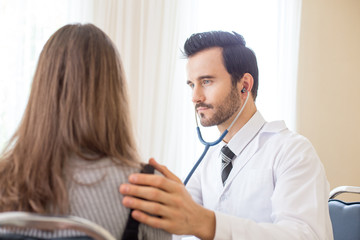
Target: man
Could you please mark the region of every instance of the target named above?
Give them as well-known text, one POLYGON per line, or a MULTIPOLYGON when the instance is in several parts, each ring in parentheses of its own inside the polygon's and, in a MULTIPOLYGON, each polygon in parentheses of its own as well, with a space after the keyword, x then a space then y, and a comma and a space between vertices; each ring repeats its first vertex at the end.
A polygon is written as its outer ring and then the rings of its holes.
POLYGON ((220 32, 207 32, 192 35, 186 42, 184 47, 187 58, 188 85, 192 88, 194 104, 202 126, 216 125, 221 133, 228 128, 242 107, 248 95, 250 95, 243 111, 221 143, 211 148, 185 188, 179 179, 163 166, 157 164, 153 159, 149 162, 165 176, 135 174, 129 177, 130 184, 121 185, 120 192, 125 195, 122 203, 129 208, 137 209, 133 213, 134 218, 153 227, 158 227, 175 234, 194 235, 202 239, 333 239, 327 203, 329 187, 323 167, 311 143, 305 138, 288 130, 282 121, 266 122, 257 110, 255 103, 258 85, 258 71, 256 58, 253 52, 245 46, 245 42, 242 36, 236 33, 220 32))

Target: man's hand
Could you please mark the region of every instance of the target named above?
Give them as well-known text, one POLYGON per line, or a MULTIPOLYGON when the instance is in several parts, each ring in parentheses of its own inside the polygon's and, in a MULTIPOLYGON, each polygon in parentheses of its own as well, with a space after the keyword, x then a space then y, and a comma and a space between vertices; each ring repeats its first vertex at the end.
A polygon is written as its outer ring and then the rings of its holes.
POLYGON ((140 222, 156 228, 160 228, 171 233, 181 235, 194 235, 202 239, 213 239, 215 232, 215 213, 204 208, 193 201, 180 179, 164 166, 157 163, 154 159, 150 159, 149 163, 165 176, 142 174, 133 174, 129 176, 129 180, 130 184, 122 184, 120 187, 120 193, 126 195, 123 199, 123 205, 134 210, 131 216, 140 222))

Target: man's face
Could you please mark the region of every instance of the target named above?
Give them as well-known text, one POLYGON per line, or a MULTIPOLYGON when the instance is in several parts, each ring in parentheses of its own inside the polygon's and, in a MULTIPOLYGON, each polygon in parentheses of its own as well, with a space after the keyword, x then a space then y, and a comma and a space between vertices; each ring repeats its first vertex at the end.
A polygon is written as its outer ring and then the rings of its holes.
POLYGON ((209 126, 225 124, 228 125, 231 117, 239 110, 241 103, 239 91, 237 87, 232 85, 231 76, 227 71, 223 63, 222 49, 217 47, 212 48, 201 51, 190 57, 187 64, 188 84, 192 89, 192 100, 195 106, 196 111, 200 117, 200 121, 203 126, 209 126))

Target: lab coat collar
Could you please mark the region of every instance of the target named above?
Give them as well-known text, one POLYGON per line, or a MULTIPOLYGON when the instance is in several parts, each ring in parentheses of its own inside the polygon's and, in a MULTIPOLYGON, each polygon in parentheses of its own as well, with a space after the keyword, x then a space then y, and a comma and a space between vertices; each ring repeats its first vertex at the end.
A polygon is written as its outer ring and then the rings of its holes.
POLYGON ((286 129, 287 129, 285 122, 281 120, 282 121, 275 121, 267 123, 266 123, 261 132, 263 133, 267 132, 268 133, 277 133, 282 131, 286 129))
POLYGON ((240 154, 248 144, 255 136, 264 125, 265 124, 265 120, 259 111, 257 111, 245 125, 233 136, 227 145, 233 153, 237 156, 241 155, 240 154))

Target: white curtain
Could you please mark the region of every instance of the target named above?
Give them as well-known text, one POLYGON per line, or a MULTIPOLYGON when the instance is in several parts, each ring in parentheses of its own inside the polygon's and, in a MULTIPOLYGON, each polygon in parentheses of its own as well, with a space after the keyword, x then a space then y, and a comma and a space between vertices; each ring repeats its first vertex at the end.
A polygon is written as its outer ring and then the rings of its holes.
POLYGON ((298 57, 300 34, 301 8, 302 2, 301 0, 280 0, 278 5, 279 13, 278 23, 279 27, 278 36, 278 64, 277 69, 279 81, 275 94, 277 97, 276 105, 279 110, 276 112, 278 117, 285 120, 289 128, 295 131, 297 130, 296 113, 296 91, 297 85, 298 63, 298 57))
POLYGON ((0 145, 0 152, 16 129, 20 121, 26 106, 33 76, 41 49, 52 33, 65 24, 73 22, 81 22, 88 21, 91 17, 92 12, 89 8, 90 6, 86 4, 87 0, 80 0, 76 1, 66 0, 59 1, 53 0, 0 0, 0 28, 2 33, 0 40, 0 145))

